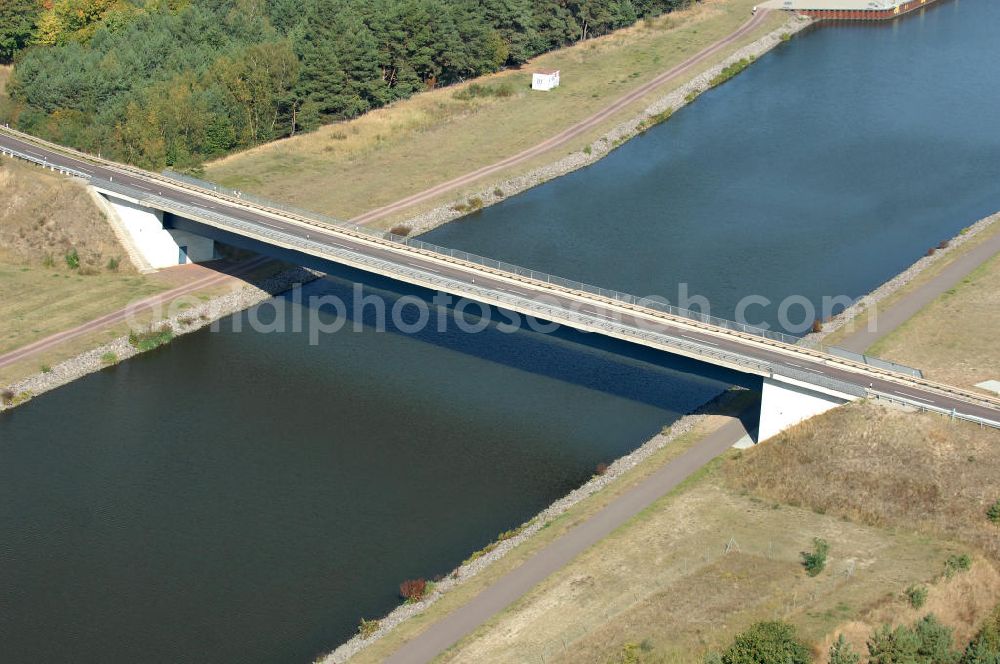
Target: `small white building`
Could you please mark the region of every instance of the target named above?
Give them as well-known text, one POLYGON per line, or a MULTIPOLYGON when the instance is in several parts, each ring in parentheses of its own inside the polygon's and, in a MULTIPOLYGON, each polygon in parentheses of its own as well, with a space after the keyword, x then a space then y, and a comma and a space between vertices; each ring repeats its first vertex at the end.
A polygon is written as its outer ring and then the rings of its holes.
POLYGON ((547 91, 559 86, 560 80, 560 71, 552 69, 544 69, 533 72, 532 78, 532 89, 547 91))

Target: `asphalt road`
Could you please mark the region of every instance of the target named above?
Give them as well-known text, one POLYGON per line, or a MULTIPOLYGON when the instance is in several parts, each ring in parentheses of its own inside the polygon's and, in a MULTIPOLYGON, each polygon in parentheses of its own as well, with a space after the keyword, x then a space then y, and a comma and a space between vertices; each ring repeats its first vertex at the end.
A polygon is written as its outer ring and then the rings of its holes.
POLYGON ((537 301, 542 294, 547 302, 593 317, 594 322, 613 321, 666 335, 689 347, 693 345, 705 351, 699 359, 712 362, 711 353, 723 352, 747 357, 757 362, 779 365, 803 376, 812 374, 925 404, 995 421, 1000 421, 1000 407, 972 401, 961 394, 951 395, 894 376, 882 374, 792 350, 762 345, 734 335, 719 334, 672 323, 661 318, 626 312, 576 294, 541 288, 534 284, 514 281, 464 265, 441 262, 439 258, 409 250, 401 257, 401 245, 387 246, 347 233, 278 217, 256 208, 202 191, 161 181, 157 175, 118 169, 111 165, 89 161, 1 132, 0 146, 25 153, 54 165, 87 173, 98 185, 101 180, 126 186, 210 213, 220 214, 300 239, 321 243, 333 251, 347 251, 392 263, 434 277, 448 279, 457 285, 491 289, 500 294, 537 301))

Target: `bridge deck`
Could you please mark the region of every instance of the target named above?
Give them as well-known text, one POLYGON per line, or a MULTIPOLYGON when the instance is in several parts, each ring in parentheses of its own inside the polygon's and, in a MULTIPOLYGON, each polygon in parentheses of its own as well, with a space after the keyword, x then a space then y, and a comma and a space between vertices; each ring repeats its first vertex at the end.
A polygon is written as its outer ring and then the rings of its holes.
POLYGON ((283 248, 326 259, 428 288, 479 301, 595 333, 599 333, 755 375, 782 377, 825 393, 850 399, 866 396, 879 396, 1000 426, 1000 401, 899 371, 788 343, 753 332, 752 328, 737 329, 670 313, 637 299, 528 270, 505 270, 502 263, 452 252, 433 251, 418 241, 391 237, 363 228, 331 225, 129 167, 121 166, 5 131, 0 133, 0 148, 83 177, 98 190, 283 248))

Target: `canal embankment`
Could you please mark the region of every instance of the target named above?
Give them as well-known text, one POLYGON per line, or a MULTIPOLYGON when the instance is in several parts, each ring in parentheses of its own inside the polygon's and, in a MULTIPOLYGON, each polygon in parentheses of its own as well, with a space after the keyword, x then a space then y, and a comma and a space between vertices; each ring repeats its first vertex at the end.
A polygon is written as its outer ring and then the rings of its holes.
POLYGON ((392 228, 405 229, 408 234, 420 234, 510 198, 540 185, 598 162, 628 141, 641 135, 652 127, 669 120, 672 114, 695 101, 700 94, 730 79, 734 72, 740 71, 771 50, 791 40, 793 36, 813 24, 813 19, 797 15, 791 15, 784 24, 749 44, 740 48, 718 63, 702 71, 682 85, 661 96, 635 116, 615 126, 594 141, 562 158, 522 174, 485 184, 455 200, 395 223, 392 228))
POLYGON ((327 655, 315 660, 322 664, 341 664, 360 654, 364 660, 378 661, 397 649, 428 622, 459 606, 545 545, 552 541, 681 454, 703 436, 730 418, 738 416, 754 405, 756 397, 744 388, 730 388, 668 426, 631 452, 607 465, 602 465, 590 479, 519 526, 503 533, 492 543, 470 554, 464 562, 448 574, 429 584, 426 594, 417 601, 407 601, 381 618, 361 619, 359 633, 327 655), (427 614, 431 607, 435 607, 434 614, 427 614))
MULTIPOLYGON (((908 316, 880 316, 892 308, 899 299, 937 277, 953 263, 981 244, 995 240, 1000 232, 1000 211, 963 229, 956 235, 928 248, 926 253, 907 268, 857 300, 855 304, 822 322, 822 329, 806 335, 806 339, 831 345, 839 345, 856 352, 864 352, 877 340, 904 322, 908 316)), ((982 261, 977 259, 972 265, 963 267, 961 271, 962 276, 974 270, 982 261)), ((946 288, 954 281, 949 279, 946 288)))
POLYGON ((178 336, 186 335, 211 325, 222 318, 238 313, 291 289, 319 278, 319 273, 303 268, 292 268, 271 276, 238 286, 228 293, 182 308, 178 312, 143 325, 129 334, 118 337, 51 366, 46 366, 36 373, 3 387, 0 402, 0 412, 19 406, 38 396, 169 342, 178 336))

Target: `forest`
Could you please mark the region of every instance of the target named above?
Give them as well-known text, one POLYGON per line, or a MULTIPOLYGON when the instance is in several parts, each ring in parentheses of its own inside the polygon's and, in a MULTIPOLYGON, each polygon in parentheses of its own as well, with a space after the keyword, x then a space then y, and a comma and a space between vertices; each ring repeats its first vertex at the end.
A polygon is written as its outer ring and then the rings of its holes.
POLYGON ((426 89, 458 82, 507 67, 516 67, 537 54, 630 25, 641 18, 671 11, 694 0, 0 0, 0 62, 15 64, 6 99, 0 107, 0 120, 37 136, 148 168, 191 168, 208 159, 358 115, 426 89))

